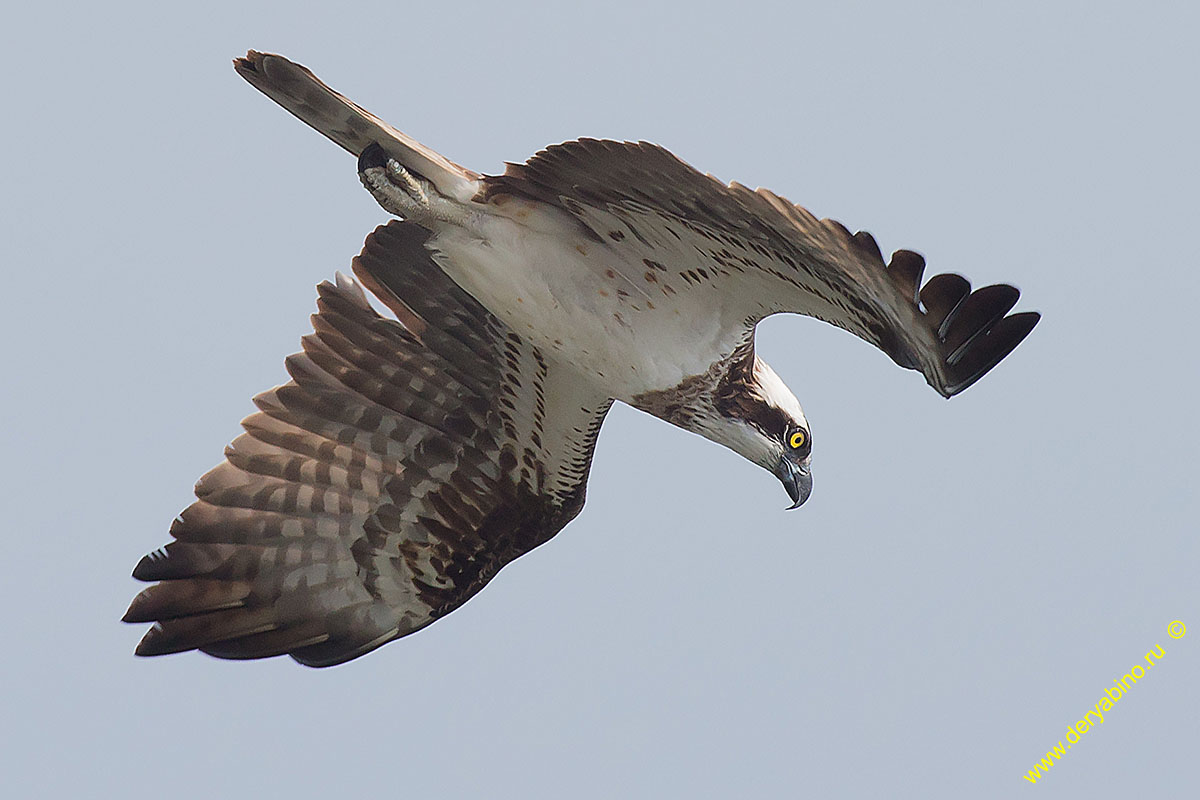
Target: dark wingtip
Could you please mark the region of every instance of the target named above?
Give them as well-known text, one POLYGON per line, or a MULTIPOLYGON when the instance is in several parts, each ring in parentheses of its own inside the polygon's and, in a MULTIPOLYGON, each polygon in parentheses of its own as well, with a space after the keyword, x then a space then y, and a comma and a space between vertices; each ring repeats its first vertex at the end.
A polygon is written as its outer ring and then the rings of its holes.
POLYGON ((946 327, 945 342, 947 363, 953 365, 959 361, 978 337, 984 335, 1015 306, 1020 294, 1016 288, 1005 284, 996 284, 976 290, 964 299, 954 313, 952 321, 946 327))
POLYGON ((160 549, 143 556, 135 567, 132 573, 132 577, 138 580, 145 581, 154 581, 159 579, 158 574, 160 570, 161 563, 165 560, 167 555, 164 547, 160 549))
POLYGON ((925 267, 925 260, 921 255, 913 251, 900 249, 894 252, 891 261, 888 265, 887 270, 889 277, 905 297, 914 304, 918 304, 921 281, 925 267))
POLYGON ((162 633, 162 627, 157 623, 149 629, 139 642, 135 649, 134 654, 140 657, 149 657, 182 651, 178 649, 174 649, 164 644, 162 633))
POLYGON ((933 276, 919 292, 919 299, 925 310, 926 318, 938 337, 943 338, 957 308, 970 293, 971 285, 967 279, 960 275, 952 273, 944 273, 933 276))
POLYGON ((160 622, 156 622, 146 633, 139 642, 134 652, 135 656, 150 657, 178 653, 196 649, 197 644, 160 622))
POLYGON ((233 62, 235 70, 244 77, 248 77, 249 75, 260 74, 262 71, 261 67, 265 57, 263 53, 250 49, 244 57, 234 57, 233 62))
POLYGON ((1021 312, 1000 319, 982 336, 971 342, 952 369, 951 380, 944 389, 947 397, 958 394, 968 388, 994 367, 1018 346, 1041 320, 1040 312, 1021 312))
POLYGON ((851 241, 860 253, 876 264, 883 265, 883 260, 881 251, 873 235, 866 231, 858 231, 852 236, 851 241))
POLYGON ((155 618, 149 614, 143 594, 139 594, 132 601, 121 619, 122 622, 131 623, 136 623, 153 622, 155 618))

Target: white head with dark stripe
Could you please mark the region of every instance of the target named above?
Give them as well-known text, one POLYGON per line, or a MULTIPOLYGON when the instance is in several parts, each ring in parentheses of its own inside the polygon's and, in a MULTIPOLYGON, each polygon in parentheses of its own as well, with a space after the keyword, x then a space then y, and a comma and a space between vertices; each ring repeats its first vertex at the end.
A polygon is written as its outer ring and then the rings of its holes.
POLYGON ((810 429, 799 401, 769 365, 752 355, 743 364, 731 370, 720 382, 715 393, 710 396, 711 408, 705 413, 695 415, 683 426, 733 450, 745 458, 771 472, 781 481, 793 502, 792 509, 808 500, 812 490, 810 429))

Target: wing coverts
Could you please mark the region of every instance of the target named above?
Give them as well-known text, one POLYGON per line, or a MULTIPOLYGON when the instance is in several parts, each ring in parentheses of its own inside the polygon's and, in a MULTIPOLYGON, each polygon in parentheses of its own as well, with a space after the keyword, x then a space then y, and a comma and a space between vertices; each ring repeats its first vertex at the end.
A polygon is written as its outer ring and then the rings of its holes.
POLYGON ((772 313, 787 312, 811 315, 850 331, 880 348, 902 367, 919 370, 938 392, 949 398, 969 387, 1015 348, 1041 319, 1036 311, 1008 315, 1020 294, 1014 287, 1000 284, 970 292, 970 282, 956 274, 938 274, 921 286, 925 263, 919 253, 898 249, 886 264, 874 238, 864 230, 854 234, 835 220, 821 219, 767 190, 726 183, 699 172, 662 147, 652 144, 583 139, 546 148, 522 164, 509 164, 503 175, 482 177, 480 200, 510 193, 556 206, 575 216, 594 239, 605 242, 605 231, 587 225, 588 209, 620 208, 622 222, 642 248, 653 249, 655 241, 689 238, 693 243, 692 262, 708 263, 704 276, 743 274, 752 269, 770 277, 756 286, 759 311, 752 321, 772 313), (644 235, 638 228, 667 230, 668 236, 644 235))

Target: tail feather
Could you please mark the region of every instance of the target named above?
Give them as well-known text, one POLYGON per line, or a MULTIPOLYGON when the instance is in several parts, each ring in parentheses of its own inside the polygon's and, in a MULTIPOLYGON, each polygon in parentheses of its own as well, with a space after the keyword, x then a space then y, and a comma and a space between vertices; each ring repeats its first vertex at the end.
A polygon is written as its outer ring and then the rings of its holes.
POLYGON ((308 69, 281 56, 250 50, 245 57, 234 59, 235 70, 251 84, 294 115, 357 157, 373 142, 408 169, 431 181, 443 195, 465 202, 477 193, 479 175, 456 164, 389 125, 324 84, 308 69))

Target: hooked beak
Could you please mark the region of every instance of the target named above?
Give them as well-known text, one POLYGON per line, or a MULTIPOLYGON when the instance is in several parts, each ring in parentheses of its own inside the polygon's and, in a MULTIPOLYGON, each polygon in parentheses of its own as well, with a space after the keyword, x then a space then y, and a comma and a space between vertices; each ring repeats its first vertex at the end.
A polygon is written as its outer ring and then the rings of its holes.
POLYGON ((774 474, 779 478, 793 503, 787 510, 791 510, 800 507, 809 497, 812 490, 812 476, 806 467, 798 466, 785 457, 780 460, 774 474))

